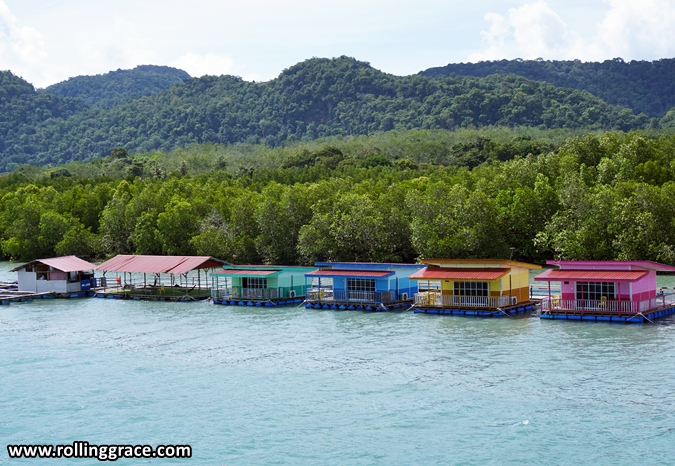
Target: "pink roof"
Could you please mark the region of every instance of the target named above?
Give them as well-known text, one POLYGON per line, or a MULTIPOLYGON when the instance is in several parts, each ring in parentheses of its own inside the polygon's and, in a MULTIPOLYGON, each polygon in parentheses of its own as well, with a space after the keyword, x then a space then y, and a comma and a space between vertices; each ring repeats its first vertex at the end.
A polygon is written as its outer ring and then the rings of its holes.
POLYGON ((181 274, 186 273, 192 270, 221 267, 225 262, 209 256, 162 256, 140 255, 118 255, 96 267, 96 270, 122 272, 145 273, 158 273, 181 274))
POLYGON ((212 275, 220 275, 243 276, 268 276, 276 274, 280 272, 280 270, 267 270, 235 269, 220 269, 213 272, 212 271, 212 275))
POLYGON ((415 273, 408 278, 413 279, 430 279, 434 280, 443 279, 485 280, 496 280, 508 273, 511 269, 507 268, 464 268, 461 267, 457 268, 425 268, 415 273))
POLYGON ((63 256, 63 257, 43 259, 37 259, 17 267, 11 270, 13 272, 35 263, 41 263, 63 272, 71 272, 88 270, 92 270, 96 269, 96 266, 75 256, 63 256))
POLYGON ((538 281, 589 281, 628 282, 634 282, 646 275, 649 271, 642 270, 569 270, 550 269, 534 278, 538 281))
POLYGON ((306 273, 305 276, 310 277, 356 277, 379 278, 383 278, 394 274, 394 272, 388 271, 373 271, 351 270, 317 270, 317 271, 306 273))
POLYGON ((592 268, 596 269, 621 268, 626 270, 630 267, 636 267, 644 269, 648 269, 665 272, 675 272, 675 266, 667 265, 651 261, 568 261, 561 261, 549 260, 546 264, 558 266, 562 269, 577 269, 581 268, 585 269, 592 268))

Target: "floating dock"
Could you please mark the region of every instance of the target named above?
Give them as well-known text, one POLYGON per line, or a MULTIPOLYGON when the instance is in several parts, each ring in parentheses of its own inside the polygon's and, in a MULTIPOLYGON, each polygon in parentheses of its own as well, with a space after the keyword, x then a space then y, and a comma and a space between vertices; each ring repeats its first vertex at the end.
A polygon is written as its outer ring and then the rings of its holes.
POLYGON ((200 289, 186 289, 182 287, 160 286, 149 286, 145 287, 113 287, 103 288, 96 291, 95 296, 101 299, 135 300, 150 301, 181 302, 200 301, 205 300, 210 298, 210 290, 202 288, 200 289))
POLYGON ((389 311, 397 309, 409 309, 412 304, 411 301, 404 302, 390 303, 385 304, 381 303, 377 303, 331 302, 333 303, 324 302, 306 301, 304 306, 308 309, 335 310, 379 311, 389 311))
POLYGON ((589 311, 576 313, 568 311, 563 312, 545 311, 540 314, 540 319, 557 320, 588 321, 599 322, 619 323, 626 324, 653 323, 654 320, 669 316, 675 314, 675 306, 670 305, 664 307, 643 312, 636 314, 609 314, 589 311))
POLYGON ((532 313, 536 308, 537 301, 532 301, 521 303, 517 305, 500 308, 449 308, 427 307, 414 307, 414 312, 418 313, 444 315, 462 316, 469 317, 508 317, 532 313))
POLYGON ((299 298, 292 299, 288 298, 289 299, 273 299, 264 301, 258 300, 236 299, 213 299, 213 304, 219 305, 232 306, 259 307, 265 307, 269 308, 290 305, 298 305, 303 303, 303 299, 299 298))

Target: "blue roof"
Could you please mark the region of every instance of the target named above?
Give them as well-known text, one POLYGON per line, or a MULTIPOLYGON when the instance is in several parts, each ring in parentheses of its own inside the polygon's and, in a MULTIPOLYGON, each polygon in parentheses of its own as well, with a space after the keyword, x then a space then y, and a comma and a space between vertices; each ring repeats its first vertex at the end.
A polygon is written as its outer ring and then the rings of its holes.
POLYGON ((347 269, 358 270, 380 270, 410 268, 417 269, 421 269, 426 266, 423 264, 412 264, 390 263, 353 262, 316 262, 314 266, 321 267, 329 267, 343 270, 347 269))

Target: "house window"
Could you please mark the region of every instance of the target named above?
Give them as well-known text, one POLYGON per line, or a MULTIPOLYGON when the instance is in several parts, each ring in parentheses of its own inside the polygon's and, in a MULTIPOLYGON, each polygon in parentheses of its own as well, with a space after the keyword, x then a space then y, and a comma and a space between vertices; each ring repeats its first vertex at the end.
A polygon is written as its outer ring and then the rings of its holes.
POLYGON ((482 296, 486 297, 489 296, 489 286, 488 282, 460 282, 454 281, 454 295, 463 296, 482 296))
POLYGON ((599 301, 603 299, 612 300, 616 300, 615 289, 615 283, 611 282, 576 282, 576 299, 593 300, 599 301))
POLYGON ((348 291, 368 291, 372 292, 375 291, 375 279, 361 279, 347 278, 347 285, 348 291))
POLYGON ((267 278, 254 278, 242 277, 242 288, 267 289, 267 278))

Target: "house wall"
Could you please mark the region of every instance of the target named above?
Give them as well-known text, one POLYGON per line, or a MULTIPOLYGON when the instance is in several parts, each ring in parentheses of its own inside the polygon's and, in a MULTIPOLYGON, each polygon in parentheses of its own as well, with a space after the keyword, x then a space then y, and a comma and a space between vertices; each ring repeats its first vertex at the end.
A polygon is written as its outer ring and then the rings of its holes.
POLYGON ((37 274, 34 272, 26 272, 23 268, 17 272, 18 276, 18 291, 37 292, 37 274))
POLYGON ((66 293, 70 291, 80 291, 80 283, 74 283, 71 285, 77 285, 77 290, 69 290, 67 280, 37 280, 37 287, 36 291, 40 293, 49 292, 66 293))
POLYGON ((507 283, 502 282, 502 296, 509 295, 517 297, 517 303, 529 301, 529 268, 514 267, 503 279, 507 283), (511 283, 507 282, 511 276, 511 283))
POLYGON ((633 294, 633 300, 640 301, 650 299, 656 297, 656 272, 652 270, 649 270, 649 273, 645 276, 632 284, 633 294))
MULTIPOLYGON (((614 282, 616 291, 617 299, 626 301, 630 300, 635 301, 641 301, 650 299, 656 297, 656 272, 649 269, 647 275, 635 282, 614 282), (631 287, 632 289, 632 298, 631 295, 631 287)), ((577 281, 571 281, 561 283, 562 300, 572 300, 577 299, 576 294, 576 285, 577 281)), ((625 270, 625 267, 623 267, 615 270, 625 270)), ((585 282, 591 280, 583 280, 585 282)))

